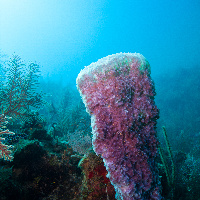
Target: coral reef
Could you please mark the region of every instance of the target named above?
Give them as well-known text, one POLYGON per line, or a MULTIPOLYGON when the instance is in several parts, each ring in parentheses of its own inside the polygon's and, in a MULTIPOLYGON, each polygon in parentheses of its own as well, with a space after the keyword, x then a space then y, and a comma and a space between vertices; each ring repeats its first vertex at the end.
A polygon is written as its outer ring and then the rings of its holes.
POLYGON ((37 140, 20 140, 18 143, 18 147, 14 154, 14 158, 10 164, 11 168, 6 168, 10 166, 5 165, 1 168, 2 172, 0 175, 0 199, 12 200, 21 199, 28 199, 32 200, 39 199, 58 199, 62 200, 67 199, 74 199, 81 183, 82 177, 80 168, 78 168, 78 164, 81 158, 71 157, 75 153, 68 144, 63 144, 59 141, 53 141, 53 137, 50 141, 49 137, 44 129, 40 128, 41 129, 35 129, 33 135, 36 136, 42 135, 44 137, 38 137, 37 140), (5 192, 11 190, 13 192, 5 192), (7 171, 7 175, 5 174, 7 171), (4 176, 3 178, 2 173, 4 176))
POLYGON ((150 67, 147 61, 141 54, 123 53, 119 53, 101 59, 95 63, 93 63, 81 71, 76 80, 78 89, 87 108, 87 112, 91 115, 93 136, 93 147, 95 152, 102 157, 108 173, 108 177, 115 188, 116 192, 116 198, 125 200, 146 199, 161 199, 159 181, 155 158, 157 155, 157 141, 155 128, 158 115, 158 111, 154 101, 155 92, 153 83, 150 76, 150 67))
POLYGON ((107 199, 111 200, 115 200, 115 191, 113 185, 111 185, 110 180, 106 177, 107 173, 107 172, 102 159, 99 155, 98 157, 92 150, 88 152, 88 155, 84 156, 79 163, 79 166, 82 170, 84 175, 81 188, 80 187, 81 194, 79 198, 77 199, 84 200, 103 200, 107 199))
MULTIPOLYGON (((4 158, 6 160, 12 160, 13 156, 12 158, 12 151, 9 149, 13 146, 4 144, 1 142, 2 140, 3 142, 4 138, 0 137, 0 158, 4 158)), ((8 122, 7 121, 7 117, 2 114, 1 116, 0 114, 0 135, 9 134, 13 135, 14 133, 8 130, 9 129, 5 130, 3 130, 7 127, 5 126, 8 122)))

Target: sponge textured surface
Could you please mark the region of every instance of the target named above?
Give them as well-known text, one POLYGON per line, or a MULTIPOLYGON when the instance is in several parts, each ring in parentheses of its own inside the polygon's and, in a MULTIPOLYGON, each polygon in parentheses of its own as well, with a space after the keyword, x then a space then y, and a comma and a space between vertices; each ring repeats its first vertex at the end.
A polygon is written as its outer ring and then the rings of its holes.
POLYGON ((108 173, 108 177, 115 188, 118 199, 128 200, 139 199, 145 200, 154 199, 161 199, 160 193, 159 180, 155 162, 155 158, 157 154, 156 121, 158 117, 158 110, 154 101, 155 92, 153 83, 150 76, 150 67, 148 62, 141 54, 135 53, 120 53, 108 56, 97 61, 84 68, 79 74, 77 78, 77 87, 86 106, 87 112, 91 115, 93 136, 93 148, 96 153, 102 157, 108 173))

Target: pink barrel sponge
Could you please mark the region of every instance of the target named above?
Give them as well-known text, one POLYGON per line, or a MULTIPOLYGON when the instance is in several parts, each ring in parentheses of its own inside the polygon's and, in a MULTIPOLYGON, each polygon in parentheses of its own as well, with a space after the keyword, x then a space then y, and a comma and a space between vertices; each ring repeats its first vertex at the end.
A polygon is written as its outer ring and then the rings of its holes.
POLYGON ((108 177, 115 188, 118 199, 127 200, 157 200, 161 199, 158 171, 156 167, 155 158, 157 154, 156 121, 158 118, 158 110, 154 101, 155 92, 153 83, 150 76, 150 67, 148 62, 141 54, 135 53, 118 53, 101 59, 96 62, 91 64, 83 69, 79 74, 76 81, 78 89, 86 106, 87 112, 91 115, 93 136, 93 148, 97 155, 101 155, 108 172, 108 177))

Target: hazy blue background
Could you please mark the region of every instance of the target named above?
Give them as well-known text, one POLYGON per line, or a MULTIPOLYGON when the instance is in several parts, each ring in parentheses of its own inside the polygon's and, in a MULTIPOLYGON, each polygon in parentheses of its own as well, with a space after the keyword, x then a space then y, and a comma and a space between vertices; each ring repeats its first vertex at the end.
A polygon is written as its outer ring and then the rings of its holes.
POLYGON ((2 53, 7 54, 11 56, 14 52, 19 55, 26 61, 37 61, 41 66, 42 74, 45 76, 56 77, 60 75, 67 81, 75 83, 75 79, 82 68, 99 59, 110 54, 121 52, 137 52, 143 54, 151 64, 152 70, 152 76, 160 75, 158 73, 169 72, 172 68, 193 65, 200 62, 200 0, 194 0, 187 1, 179 0, 164 0, 160 1, 152 0, 106 0, 4 0, 0 0, 0 49, 2 53))
MULTIPOLYGON (((71 149, 66 146, 66 153, 62 154, 65 143, 71 145, 72 149, 77 151, 76 145, 79 150, 86 152, 91 146, 90 138, 86 141, 83 136, 92 136, 90 116, 86 112, 79 93, 76 87, 76 78, 81 69, 105 56, 121 52, 135 52, 143 54, 151 64, 153 81, 155 81, 156 95, 155 102, 159 109, 159 117, 157 127, 158 138, 166 163, 159 164, 162 187, 165 199, 185 199, 189 200, 200 199, 199 189, 200 185, 200 64, 200 0, 57 0, 0 0, 0 109, 5 115, 4 106, 17 103, 22 104, 30 97, 29 104, 24 107, 27 108, 31 102, 42 101, 41 107, 31 109, 27 116, 31 118, 22 126, 23 121, 17 120, 18 127, 13 123, 14 132, 19 133, 19 139, 28 131, 26 138, 35 138, 34 133, 38 131, 39 143, 52 154, 45 157, 45 163, 57 162, 53 167, 52 163, 46 174, 47 176, 54 168, 63 170, 65 166, 72 166, 77 171, 76 165, 78 157, 72 156, 71 149), (14 81, 9 81, 9 75, 13 68, 8 68, 6 77, 1 69, 6 66, 2 61, 4 53, 9 59, 15 51, 26 63, 35 61, 40 64, 43 78, 39 79, 40 84, 36 86, 36 77, 30 80, 23 74, 14 81), (40 135, 39 126, 44 127, 48 134, 52 133, 57 143, 44 141, 47 136, 43 137, 43 127, 40 135), (163 126, 166 127, 170 148, 163 133, 163 126), (166 176, 175 181, 167 186, 166 176), (169 175, 163 175, 165 165, 168 169, 169 175), (175 172, 175 177, 173 177, 172 160, 174 160, 175 172), (64 142, 60 143, 54 135, 61 137, 64 142), (32 98, 32 92, 36 91, 37 98, 32 98), (32 82, 32 87, 23 84, 32 82), (12 100, 9 97, 19 93, 12 100), (56 150, 56 157, 51 157, 56 150), (42 90, 41 99, 38 94, 42 90), (172 150, 169 155, 168 149, 172 150)), ((26 159, 18 159, 16 155, 17 162, 12 169, 24 169, 15 167, 19 165, 27 167, 26 172, 33 178, 24 180, 22 172, 18 177, 13 173, 14 177, 8 173, 17 170, 10 170, 5 166, 6 173, 0 171, 0 194, 8 194, 9 199, 19 197, 14 193, 18 191, 22 198, 28 196, 35 199, 35 195, 41 195, 39 199, 48 199, 55 195, 65 197, 66 192, 75 193, 73 189, 78 190, 80 178, 76 179, 76 173, 72 170, 73 174, 65 174, 72 177, 73 182, 65 183, 61 172, 60 178, 54 177, 57 183, 53 185, 51 179, 46 179, 45 175, 41 176, 41 169, 38 176, 35 170, 44 161, 38 162, 33 174, 28 170, 26 159), (30 190, 30 180, 36 180, 39 176, 43 180, 50 180, 44 187, 34 187, 30 190), (4 188, 9 188, 10 193, 6 193, 4 188), (66 190, 69 186, 73 190, 66 190)), ((17 145, 12 149, 17 149, 23 143, 21 150, 26 148, 23 142, 17 143, 18 139, 9 139, 17 145)), ((38 179, 37 186, 44 185, 38 179)), ((81 186, 84 195, 88 192, 81 186)), ((16 110, 21 106, 15 106, 16 110)), ((21 109, 24 114, 28 113, 21 109)), ((17 138, 17 134, 12 137, 17 138)))

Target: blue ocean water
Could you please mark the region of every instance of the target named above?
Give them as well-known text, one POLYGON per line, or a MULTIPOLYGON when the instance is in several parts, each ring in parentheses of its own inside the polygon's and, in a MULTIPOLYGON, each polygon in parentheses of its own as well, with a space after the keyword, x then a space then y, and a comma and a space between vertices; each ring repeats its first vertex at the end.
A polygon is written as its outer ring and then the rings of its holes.
POLYGON ((154 0, 150 1, 145 0, 137 1, 102 0, 101 2, 92 0, 85 1, 79 0, 61 1, 57 2, 53 0, 49 1, 46 0, 42 1, 37 0, 33 2, 21 0, 15 2, 11 0, 1 0, 0 5, 1 12, 0 17, 1 21, 0 42, 2 52, 10 55, 14 53, 21 55, 24 60, 31 61, 36 61, 40 63, 42 67, 42 72, 46 75, 62 74, 63 79, 75 78, 80 69, 99 59, 108 55, 123 52, 141 53, 148 59, 152 67, 152 71, 153 75, 163 71, 168 71, 174 68, 199 63, 200 40, 199 37, 200 33, 199 12, 200 4, 198 0, 186 1, 182 0, 176 1, 166 0, 158 2, 154 0))
MULTIPOLYGON (((139 0, 129 0, 125 1, 117 0, 103 0, 99 1, 91 0, 42 0, 29 1, 23 0, 0 0, 0 108, 1 114, 6 114, 13 119, 6 125, 16 135, 6 135, 0 134, 5 140, 0 140, 0 144, 13 145, 14 160, 10 162, 1 159, 1 178, 0 199, 34 199, 92 199, 111 199, 115 199, 114 190, 106 176, 106 171, 100 158, 95 156, 92 150, 92 131, 90 117, 86 111, 76 87, 76 79, 81 69, 102 58, 115 53, 140 53, 147 59, 151 67, 151 76, 154 81, 156 94, 155 101, 160 111, 157 126, 158 140, 165 156, 165 163, 158 155, 159 170, 164 197, 174 199, 200 199, 198 189, 200 185, 199 178, 200 160, 199 142, 200 124, 200 97, 199 93, 200 89, 200 0, 155 1, 139 0), (31 67, 33 63, 37 63, 39 71, 31 67), (167 140, 163 132, 162 126, 166 127, 167 140), (103 184, 102 191, 97 189, 99 183, 103 184), (6 191, 9 187, 13 189, 9 195, 6 191), (87 188, 98 192, 88 193, 87 188), (82 181, 89 185, 81 185, 82 181), (29 82, 32 87, 27 87, 29 82), (45 172, 45 167, 50 170, 45 172), (168 154, 172 154, 170 159, 168 154)), ((1 131, 6 130, 2 124, 1 131)))

